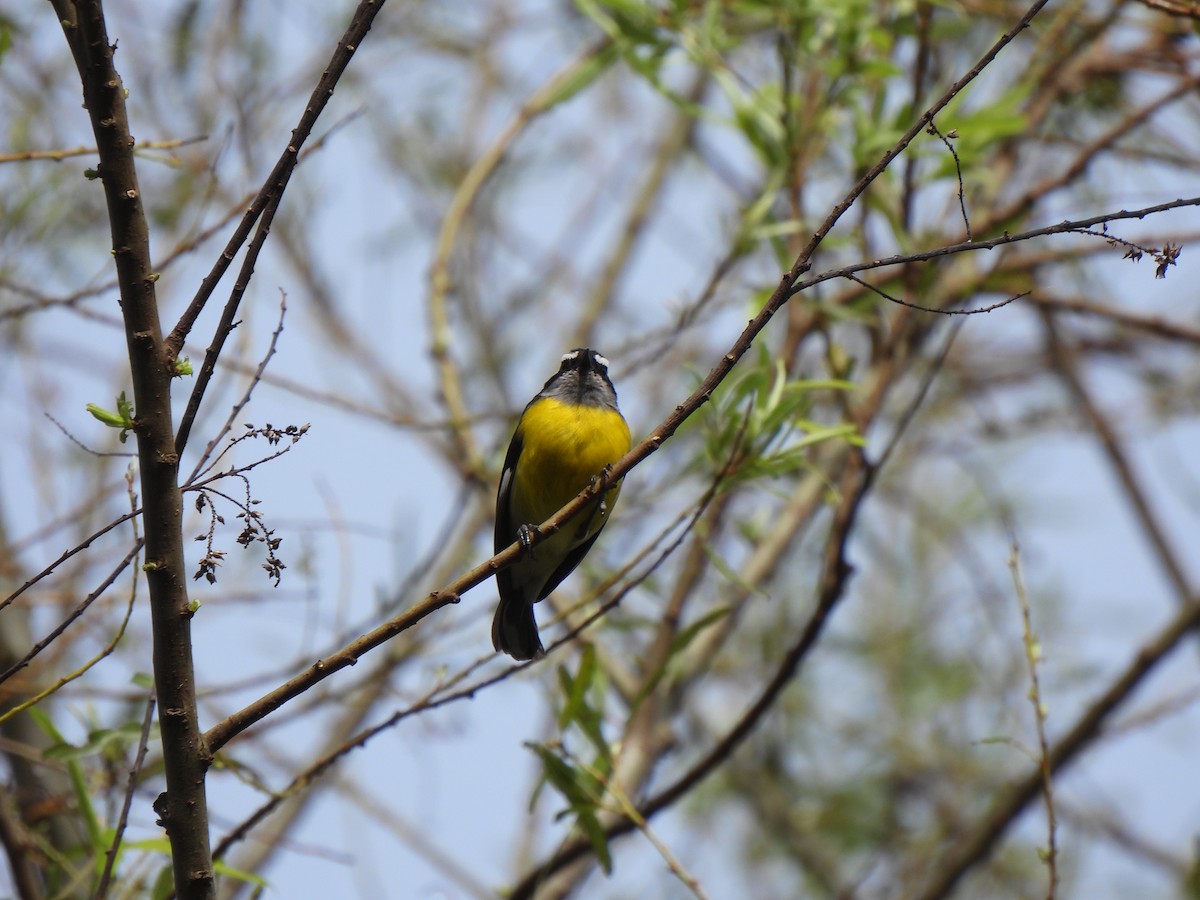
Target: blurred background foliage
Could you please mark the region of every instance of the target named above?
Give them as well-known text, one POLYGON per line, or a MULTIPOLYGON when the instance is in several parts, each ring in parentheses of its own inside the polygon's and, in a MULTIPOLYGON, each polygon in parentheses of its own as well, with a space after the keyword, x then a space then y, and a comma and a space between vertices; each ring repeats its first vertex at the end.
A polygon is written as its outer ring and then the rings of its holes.
MULTIPOLYGON (((1198 311, 1187 250, 1159 281, 1152 256, 1194 240, 1198 217, 1186 208, 1107 228, 1148 251, 1139 263, 1097 229, 871 271, 814 285, 788 303, 705 407, 628 479, 613 522, 582 568, 537 613, 553 639, 609 603, 597 622, 530 671, 473 689, 508 666, 487 654, 493 590, 487 584, 295 701, 221 752, 209 780, 215 842, 275 793, 288 799, 228 855, 223 894, 252 891, 260 878, 281 896, 487 896, 533 872, 578 827, 594 854, 539 881, 543 895, 925 897, 958 848, 1039 764, 1021 611, 1008 564, 1015 536, 1027 580, 1049 738, 1058 740, 1184 604, 1196 604, 1198 311), (845 536, 850 572, 815 643, 753 731, 649 827, 669 853, 644 836, 605 839, 613 815, 669 786, 721 741, 776 674, 830 585, 824 561, 851 487, 863 501, 845 536), (310 781, 308 767, 399 711, 401 720, 310 781), (1016 302, 977 317, 931 314, 981 308, 1023 294, 1016 302), (846 480, 859 458, 871 463, 870 480, 846 480), (429 709, 457 690, 475 702, 429 709)), ((197 581, 196 651, 205 728, 488 555, 496 475, 516 414, 571 346, 605 352, 635 437, 643 437, 702 381, 846 190, 1026 11, 1010 0, 721 0, 437 3, 411 0, 387 6, 356 56, 290 185, 189 453, 204 445, 246 389, 287 301, 280 343, 242 419, 313 427, 302 444, 248 476, 288 568, 278 589, 261 573, 262 547, 237 548, 233 504, 213 539, 226 555, 213 586, 197 581)), ((1063 0, 1048 6, 869 188, 818 249, 813 272, 1174 200, 1197 182, 1200 66, 1195 20, 1164 3, 1063 0)), ((77 76, 49 7, 0 7, 0 418, 0 594, 6 595, 130 508, 125 447, 83 412, 129 386, 103 207, 77 76)), ((281 150, 350 13, 344 4, 106 3, 136 138, 165 322, 180 314, 281 150)), ((0 684, 0 711, 26 701, 107 648, 132 602, 130 626, 103 662, 2 724, 5 844, 11 866, 32 865, 49 896, 91 895, 109 845, 146 712, 149 618, 126 570, 30 665, 0 684)), ((1200 735, 1195 653, 1176 651, 1055 785, 1057 893, 1067 897, 1194 896, 1200 806, 1191 751, 1200 735)), ((135 541, 129 523, 107 532, 0 611, 0 668, 8 669, 102 583, 135 541)), ((993 852, 967 861, 959 896, 1024 897, 1047 894, 1047 813, 1032 802, 993 852)), ((162 779, 151 739, 111 895, 162 893, 163 843, 149 807, 162 779)), ((207 311, 184 353, 199 360, 218 314, 207 311)), ((247 440, 228 457, 242 465, 271 452, 247 440)), ((209 511, 195 509, 184 533, 205 536, 209 511)))

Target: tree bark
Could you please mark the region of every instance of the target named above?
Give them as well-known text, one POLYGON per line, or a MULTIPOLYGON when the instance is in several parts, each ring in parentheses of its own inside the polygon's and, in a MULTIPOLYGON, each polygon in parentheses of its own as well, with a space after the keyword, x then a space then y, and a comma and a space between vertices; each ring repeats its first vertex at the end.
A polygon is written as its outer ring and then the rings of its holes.
POLYGON ((197 718, 190 625, 193 612, 189 604, 182 537, 182 506, 170 395, 175 359, 163 338, 158 312, 147 225, 137 177, 122 81, 115 69, 101 0, 53 1, 80 73, 84 98, 99 150, 98 172, 106 197, 134 395, 134 432, 137 442, 146 547, 146 573, 152 616, 153 658, 167 791, 155 805, 171 842, 176 894, 182 900, 215 896, 205 792, 205 773, 209 757, 202 740, 197 718))

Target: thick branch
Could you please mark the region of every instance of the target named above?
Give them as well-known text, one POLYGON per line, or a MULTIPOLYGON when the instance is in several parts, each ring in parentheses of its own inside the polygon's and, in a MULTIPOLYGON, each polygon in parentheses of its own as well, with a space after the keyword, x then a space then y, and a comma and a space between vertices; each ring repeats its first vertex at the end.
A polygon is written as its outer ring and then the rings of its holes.
POLYGON ((207 755, 200 738, 196 710, 189 608, 181 526, 182 508, 170 397, 174 357, 162 338, 150 252, 148 229, 136 173, 123 84, 114 66, 101 0, 81 0, 72 12, 66 2, 55 5, 82 78, 84 100, 97 142, 100 176, 105 192, 135 399, 135 422, 144 509, 148 584, 152 616, 154 674, 160 703, 160 722, 168 797, 164 817, 171 843, 177 896, 188 899, 213 897, 214 886, 204 782, 207 755))

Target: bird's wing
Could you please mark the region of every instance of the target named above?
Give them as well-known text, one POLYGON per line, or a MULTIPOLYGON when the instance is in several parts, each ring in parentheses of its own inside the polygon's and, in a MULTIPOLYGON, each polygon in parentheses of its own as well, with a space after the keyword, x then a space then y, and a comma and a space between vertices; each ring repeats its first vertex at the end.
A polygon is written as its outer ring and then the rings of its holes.
MULTIPOLYGON (((571 549, 557 568, 553 571, 539 593, 537 600, 545 599, 580 563, 598 538, 608 519, 604 519, 598 529, 585 541, 571 549)), ((583 513, 577 521, 587 523, 598 514, 601 502, 597 502, 592 508, 590 512, 583 513)), ((568 524, 567 528, 576 527, 574 522, 568 524)), ((577 527, 586 528, 588 524, 584 524, 577 527)))
MULTIPOLYGON (((521 454, 523 443, 521 431, 518 426, 509 445, 504 463, 498 489, 497 498, 494 537, 494 552, 498 553, 516 541, 521 523, 512 521, 511 504, 512 483, 516 465, 521 454)), ((502 599, 513 595, 512 572, 511 566, 496 573, 497 588, 502 599)))

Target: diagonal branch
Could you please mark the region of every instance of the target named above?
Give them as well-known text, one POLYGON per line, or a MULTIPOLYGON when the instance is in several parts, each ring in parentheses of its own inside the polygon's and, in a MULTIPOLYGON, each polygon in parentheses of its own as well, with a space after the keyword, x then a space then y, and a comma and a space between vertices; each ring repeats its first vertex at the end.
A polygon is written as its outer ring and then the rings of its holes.
POLYGON ((516 543, 433 592, 397 616, 314 663, 307 670, 212 727, 205 737, 214 752, 242 731, 337 671, 355 664, 359 657, 413 626, 439 608, 458 602, 460 596, 552 535, 591 504, 597 496, 660 448, 708 399, 778 310, 793 295, 820 282, 845 277, 853 272, 967 252, 973 252, 1046 235, 1068 233, 1106 221, 1125 218, 1142 218, 1157 212, 1188 205, 1200 205, 1200 198, 1189 198, 1139 210, 1110 213, 986 241, 966 242, 931 251, 875 260, 824 272, 792 285, 796 275, 788 273, 761 311, 750 321, 729 352, 725 354, 691 396, 677 406, 654 431, 539 528, 528 548, 516 543))
POLYGON ((284 191, 297 164, 300 149, 309 136, 361 41, 366 36, 385 0, 361 0, 327 67, 313 92, 283 153, 191 302, 166 340, 166 346, 172 358, 178 355, 185 339, 239 250, 257 224, 254 240, 247 252, 238 279, 222 313, 221 319, 197 377, 175 440, 176 453, 182 453, 225 340, 234 327, 238 308, 284 191))
MULTIPOLYGON (((994 247, 1022 239, 1021 235, 1008 235, 988 241, 963 243, 927 253, 888 258, 835 270, 798 283, 799 276, 810 268, 811 256, 840 217, 939 111, 979 75, 996 54, 1026 27, 1047 0, 1037 0, 1023 17, 990 48, 975 66, 932 105, 867 174, 850 191, 827 218, 764 305, 691 395, 674 409, 653 432, 615 464, 596 477, 591 485, 537 529, 532 542, 524 548, 518 542, 429 595, 402 613, 313 664, 308 669, 212 727, 205 736, 213 753, 242 731, 335 672, 355 664, 358 658, 442 607, 459 601, 461 595, 552 535, 591 504, 594 498, 659 449, 695 411, 704 405, 774 316, 796 293, 813 284, 867 269, 994 247)), ((1023 239, 1066 232, 1116 218, 1137 218, 1176 206, 1200 204, 1200 197, 1133 212, 1126 211, 1090 219, 1026 232, 1023 239)))
POLYGON ((954 100, 995 58, 1018 34, 1027 28, 1049 0, 1037 0, 1015 24, 997 40, 969 71, 958 80, 913 123, 906 131, 860 179, 831 211, 803 249, 792 271, 791 281, 807 270, 813 254, 839 220, 868 188, 908 146, 911 142, 931 124, 938 113, 954 100))
POLYGON ((1193 602, 1191 589, 1182 564, 1157 516, 1151 507, 1148 494, 1125 451, 1115 429, 1097 405, 1081 379, 1074 351, 1061 337, 1055 315, 1043 304, 1037 307, 1043 322, 1052 366, 1056 368, 1074 400, 1099 439, 1102 448, 1157 558, 1159 564, 1175 592, 1177 601, 1183 605, 1193 602))
MULTIPOLYGON (((1200 598, 1195 598, 1164 628, 1137 652, 1124 671, 1083 714, 1065 736, 1054 745, 1049 754, 1049 770, 1056 775, 1099 735, 1100 730, 1117 708, 1166 656, 1190 633, 1200 629, 1200 598)), ((938 900, 949 895, 967 871, 988 855, 1023 810, 1042 793, 1044 782, 1043 766, 1039 763, 1024 779, 1008 791, 977 830, 969 834, 930 869, 935 873, 933 882, 918 896, 916 900, 938 900)))
MULTIPOLYGON (((830 615, 843 596, 852 569, 845 558, 846 545, 863 498, 872 483, 874 470, 868 467, 860 452, 851 455, 839 486, 842 499, 835 511, 818 590, 817 606, 758 698, 718 743, 674 782, 640 806, 638 811, 643 821, 675 803, 710 775, 753 731, 766 713, 773 708, 783 689, 792 682, 801 664, 822 634, 830 615)), ((511 900, 529 899, 549 876, 592 850, 592 842, 584 836, 565 844, 548 860, 527 874, 508 894, 511 900)), ((608 839, 627 833, 638 827, 634 820, 625 815, 606 830, 608 839)))

